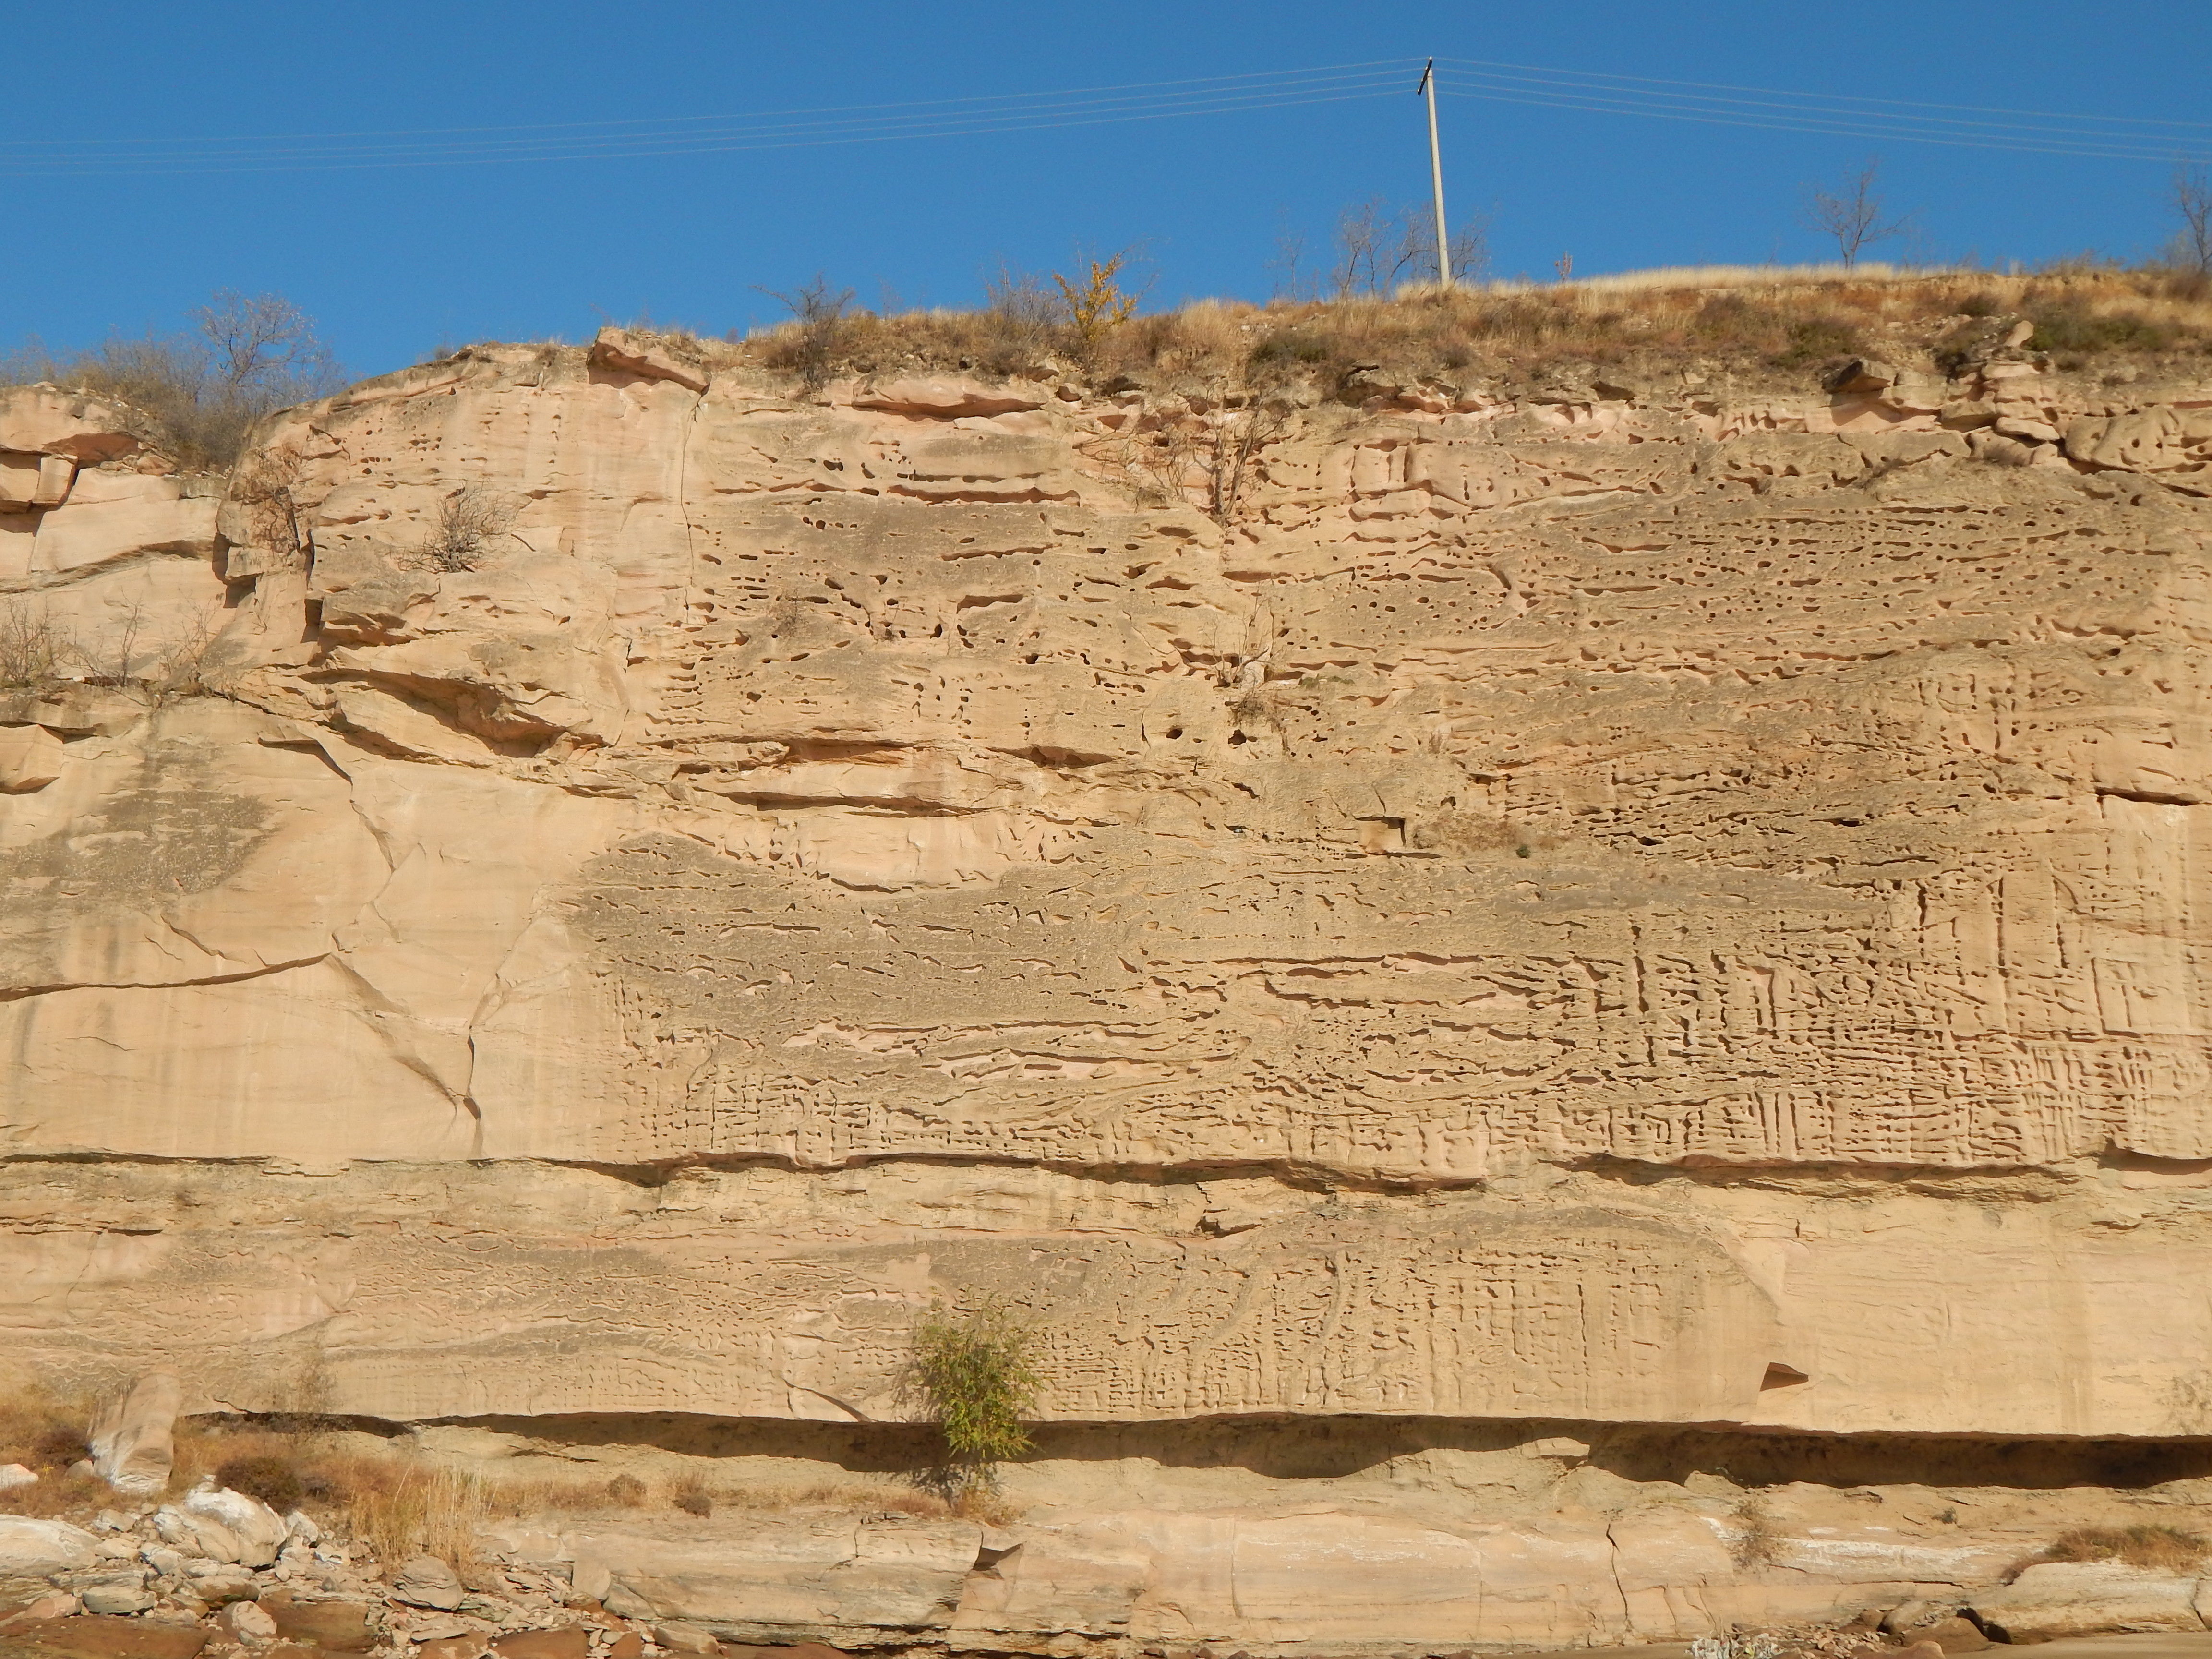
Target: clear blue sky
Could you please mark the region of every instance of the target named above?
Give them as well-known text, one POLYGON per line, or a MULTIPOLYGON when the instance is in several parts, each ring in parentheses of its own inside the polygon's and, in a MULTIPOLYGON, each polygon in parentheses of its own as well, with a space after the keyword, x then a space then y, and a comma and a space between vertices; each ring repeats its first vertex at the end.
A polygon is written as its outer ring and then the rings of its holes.
MULTIPOLYGON (((2207 123, 2141 142, 2212 150, 2212 7, 2199 0, 1871 5, 1586 0, 1577 5, 1121 0, 1121 3, 796 4, 379 0, 360 4, 121 3, 82 16, 18 15, 12 33, 36 69, 9 77, 0 138, 17 171, 27 142, 48 156, 179 155, 184 141, 736 115, 1275 72, 1437 54, 1600 74, 1930 103, 2207 123)), ((1287 225, 1319 246, 1344 204, 1370 194, 1418 201, 1427 189, 1425 135, 1410 71, 1391 95, 1133 123, 802 148, 489 165, 264 172, 149 172, 151 163, 8 179, 10 255, 0 276, 0 345, 33 333, 60 347, 176 325, 214 288, 282 291, 311 312, 355 373, 381 373, 446 340, 587 336, 603 318, 652 317, 720 332, 781 314, 763 295, 823 271, 869 303, 973 304, 987 266, 1065 267, 1075 243, 1149 247, 1159 303, 1208 294, 1267 297, 1277 235, 1287 225)), ((1772 131, 1455 97, 1443 109, 1452 206, 1488 212, 1498 273, 1547 275, 1563 250, 1582 273, 1656 264, 1815 258, 1822 249, 1795 221, 1801 188, 1881 155, 1892 205, 1917 210, 1928 256, 2039 260, 2088 246, 2132 257, 2165 240, 2170 162, 1952 148, 1844 134, 1772 131)))

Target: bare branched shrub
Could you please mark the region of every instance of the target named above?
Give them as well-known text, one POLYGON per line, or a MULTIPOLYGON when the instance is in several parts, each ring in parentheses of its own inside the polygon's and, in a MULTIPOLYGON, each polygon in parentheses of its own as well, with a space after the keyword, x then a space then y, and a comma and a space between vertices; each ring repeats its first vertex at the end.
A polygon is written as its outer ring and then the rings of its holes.
MULTIPOLYGON (((1378 196, 1349 206, 1340 216, 1334 236, 1338 256, 1327 283, 1336 299, 1390 295, 1404 283, 1434 279, 1438 271, 1434 216, 1419 206, 1392 207, 1378 196)), ((1455 282, 1476 282, 1488 270, 1487 221, 1473 217, 1451 234, 1449 250, 1450 274, 1455 282)))
POLYGON ((615 1475, 607 1483, 605 1492, 608 1501, 615 1506, 629 1508, 640 1507, 648 1496, 648 1489, 644 1482, 634 1474, 622 1473, 615 1475))
POLYGON ((463 573, 479 569, 495 543, 507 533, 517 510, 480 485, 469 484, 454 492, 441 504, 437 524, 421 545, 420 555, 432 568, 448 573, 463 573))
POLYGON ((2175 245, 2178 263, 2199 274, 2212 275, 2212 178, 2203 167, 2178 167, 2172 183, 2171 200, 2183 226, 2175 245))
POLYGON ((166 644, 146 680, 158 698, 163 701, 208 694, 219 690, 210 680, 207 672, 210 651, 218 632, 213 616, 205 611, 195 615, 184 632, 166 644))
POLYGON ((999 1464, 1030 1450, 1031 1442, 1022 1420, 1033 1407, 1042 1384, 1033 1362, 1036 1335, 1032 1327, 998 1300, 988 1299, 963 1314, 935 1302, 914 1328, 914 1353, 905 1379, 906 1390, 942 1435, 943 1454, 939 1465, 921 1474, 921 1484, 957 1505, 996 1494, 999 1464))
POLYGON ((1056 343, 1060 312, 1060 301, 1042 279, 1031 273, 1015 271, 1002 264, 995 276, 986 279, 987 306, 983 313, 991 348, 987 355, 988 366, 1005 371, 1024 367, 1047 353, 1056 343))
POLYGON ((1279 441, 1290 429, 1292 419, 1289 407, 1270 399, 1225 415, 1212 425, 1207 443, 1199 452, 1199 465, 1206 480, 1209 515, 1224 526, 1235 520, 1255 457, 1269 445, 1279 441))
POLYGON ((1845 268, 1855 267, 1863 251, 1872 244, 1900 235, 1909 228, 1909 216, 1886 221, 1884 200, 1877 191, 1880 167, 1879 158, 1870 158, 1857 175, 1844 181, 1833 191, 1816 186, 1807 187, 1802 219, 1805 227, 1834 240, 1845 268))
POLYGON ((1740 1570, 1770 1565, 1777 1559, 1784 1535, 1776 1521, 1763 1493, 1748 1492, 1737 1502, 1732 1517, 1735 1534, 1731 1541, 1731 1554, 1740 1570))
POLYGON ((115 626, 100 630, 94 638, 77 640, 76 648, 77 673, 92 684, 116 689, 133 682, 141 658, 140 638, 145 624, 144 606, 134 603, 115 626))
POLYGON ((0 689, 32 687, 59 676, 75 663, 77 653, 73 635, 46 610, 20 599, 0 605, 0 689))
POLYGON ((702 1518, 711 1516, 714 1509, 714 1498, 703 1480, 695 1476, 682 1480, 671 1493, 671 1500, 674 1507, 688 1514, 702 1518))
POLYGON ((787 348, 770 358, 774 365, 796 370, 807 390, 818 391, 830 380, 839 362, 841 337, 848 322, 854 295, 851 289, 832 292, 823 274, 818 273, 806 284, 789 294, 762 289, 791 310, 795 325, 790 331, 787 348))
POLYGON ((134 407, 150 417, 155 442, 191 466, 226 465, 238 456, 253 424, 276 409, 327 395, 343 385, 343 374, 308 316, 279 295, 247 295, 225 289, 191 313, 193 327, 184 333, 114 337, 73 356, 58 356, 33 342, 0 367, 0 379, 16 382, 48 381, 134 407))

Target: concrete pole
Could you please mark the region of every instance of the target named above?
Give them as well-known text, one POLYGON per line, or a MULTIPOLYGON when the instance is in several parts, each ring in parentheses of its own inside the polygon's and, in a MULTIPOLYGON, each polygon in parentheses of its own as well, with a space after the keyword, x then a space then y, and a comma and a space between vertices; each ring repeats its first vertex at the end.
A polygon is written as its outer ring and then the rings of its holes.
POLYGON ((1417 91, 1426 94, 1429 143, 1431 150, 1435 226, 1440 288, 1449 290, 1454 285, 1449 264, 1450 259, 1441 168, 1433 60, 1430 58, 1417 91))

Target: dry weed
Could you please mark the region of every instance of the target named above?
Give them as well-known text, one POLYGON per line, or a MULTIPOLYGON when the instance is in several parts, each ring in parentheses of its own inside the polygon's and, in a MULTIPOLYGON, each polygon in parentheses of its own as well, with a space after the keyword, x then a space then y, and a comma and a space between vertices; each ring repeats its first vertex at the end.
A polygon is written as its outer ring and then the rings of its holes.
POLYGON ((2113 1560, 2146 1569, 2182 1575, 2194 1574, 2203 1564, 2208 1550, 2208 1540, 2203 1536, 2166 1525, 2144 1524, 2122 1528, 2083 1528, 2064 1532, 2043 1551, 2039 1559, 2055 1562, 2084 1562, 2113 1560))
POLYGON ((1742 1570, 1773 1564, 1778 1558, 1784 1534, 1762 1493, 1750 1492, 1739 1500, 1731 1516, 1735 1532, 1731 1542, 1731 1553, 1736 1565, 1742 1570))
POLYGON ((47 1517, 76 1515, 95 1506, 109 1494, 105 1484, 92 1478, 68 1474, 70 1465, 89 1455, 86 1432, 96 1408, 94 1398, 33 1387, 14 1389, 0 1401, 0 1463, 21 1462, 40 1476, 37 1484, 0 1492, 0 1513, 47 1517))
POLYGON ((1544 286, 1507 284, 1253 304, 1208 301, 1083 331, 1069 320, 1068 301, 1028 278, 1001 273, 985 311, 839 314, 832 338, 796 322, 729 348, 734 360, 802 372, 802 378, 958 368, 1001 374, 1065 374, 1074 363, 1094 385, 1200 383, 1210 387, 1304 378, 1335 395, 1358 374, 1379 368, 1400 380, 1539 375, 1562 366, 1711 367, 1802 386, 1818 370, 1863 352, 1899 353, 1931 368, 1949 332, 1975 317, 2032 321, 2034 349, 2051 351, 2062 368, 2118 357, 2212 350, 2212 276, 2170 265, 2126 269, 2080 262, 2022 275, 1965 270, 1910 273, 1877 265, 1802 270, 1717 269, 1640 273, 1544 286))

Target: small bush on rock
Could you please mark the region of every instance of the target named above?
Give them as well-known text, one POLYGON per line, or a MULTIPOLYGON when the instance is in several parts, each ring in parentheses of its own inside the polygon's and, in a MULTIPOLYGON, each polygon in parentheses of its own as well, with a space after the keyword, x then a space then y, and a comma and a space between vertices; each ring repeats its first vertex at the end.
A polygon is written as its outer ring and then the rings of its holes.
POLYGON ((1032 1362, 1036 1337, 1032 1328, 996 1300, 988 1300, 969 1312, 957 1313, 935 1303, 915 1326, 908 1388, 920 1400, 926 1419, 936 1425, 943 1438, 944 1458, 935 1468, 924 1472, 922 1483, 957 1504, 988 1499, 998 1486, 997 1465, 1030 1450, 1033 1443, 1022 1425, 1042 1385, 1032 1362))
POLYGON ((702 1482, 694 1480, 687 1481, 674 1492, 672 1499, 676 1508, 686 1513, 703 1518, 713 1515, 714 1505, 713 1498, 702 1482))
POLYGON ((611 1503, 625 1507, 637 1507, 644 1502, 647 1495, 647 1489, 644 1482, 633 1474, 618 1474, 607 1483, 606 1494, 611 1503))

